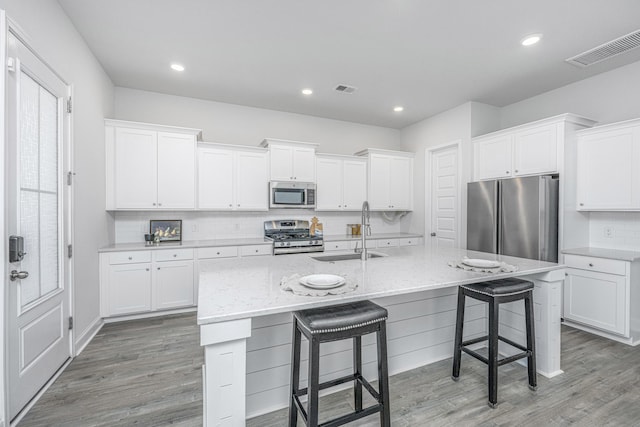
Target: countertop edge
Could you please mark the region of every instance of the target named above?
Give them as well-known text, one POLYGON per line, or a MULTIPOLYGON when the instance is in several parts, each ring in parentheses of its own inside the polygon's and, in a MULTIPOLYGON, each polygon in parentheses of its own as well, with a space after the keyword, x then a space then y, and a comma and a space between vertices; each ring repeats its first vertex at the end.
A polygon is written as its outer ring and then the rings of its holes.
POLYGON ((571 248, 562 250, 561 253, 567 255, 575 255, 617 260, 632 262, 640 260, 640 252, 638 251, 616 249, 593 247, 581 247, 579 248, 571 248))

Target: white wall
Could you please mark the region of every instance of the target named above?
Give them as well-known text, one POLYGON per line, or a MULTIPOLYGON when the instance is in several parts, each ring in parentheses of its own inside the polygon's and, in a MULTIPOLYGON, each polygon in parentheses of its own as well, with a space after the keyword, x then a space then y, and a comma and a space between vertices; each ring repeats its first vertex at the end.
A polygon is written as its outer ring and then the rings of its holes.
POLYGON ((109 78, 59 5, 56 0, 0 0, 0 9, 6 10, 8 17, 20 27, 28 42, 48 64, 58 72, 65 81, 73 85, 74 94, 73 127, 74 158, 76 177, 73 190, 75 201, 74 219, 75 225, 74 303, 75 307, 75 341, 85 338, 90 326, 99 319, 98 248, 108 243, 112 239, 109 230, 113 230, 113 219, 104 211, 104 131, 103 118, 113 116, 114 88, 109 78))
POLYGON ((180 126, 203 129, 203 141, 256 146, 265 138, 275 138, 320 143, 319 152, 343 154, 352 154, 364 148, 400 149, 400 131, 395 129, 365 125, 298 114, 169 95, 117 87, 115 91, 115 118, 119 119, 180 126))

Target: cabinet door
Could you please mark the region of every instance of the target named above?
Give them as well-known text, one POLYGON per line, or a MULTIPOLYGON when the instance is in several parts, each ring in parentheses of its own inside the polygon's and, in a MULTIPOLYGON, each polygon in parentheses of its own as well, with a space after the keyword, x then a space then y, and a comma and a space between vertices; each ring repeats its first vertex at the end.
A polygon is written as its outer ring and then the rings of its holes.
POLYGON ((628 328, 625 321, 627 315, 626 310, 626 277, 622 276, 577 269, 567 269, 567 275, 564 285, 564 317, 570 320, 622 335, 628 335, 628 328))
POLYGON ((235 209, 244 210, 268 210, 268 186, 267 157, 267 153, 237 151, 236 154, 236 173, 235 177, 236 189, 235 209))
POLYGON ((316 210, 341 210, 343 197, 342 161, 337 159, 317 158, 317 179, 316 184, 317 188, 316 197, 316 210))
POLYGON ((343 193, 343 200, 342 208, 345 210, 349 210, 360 211, 364 200, 366 200, 367 195, 366 176, 366 161, 348 160, 343 161, 343 177, 342 181, 343 193))
POLYGON ((558 125, 549 125, 551 126, 540 127, 516 133, 514 137, 513 148, 513 173, 515 176, 557 172, 558 125))
POLYGON ((512 136, 506 135, 474 142, 473 146, 474 154, 474 176, 475 180, 493 179, 498 178, 511 177, 512 151, 512 136))
POLYGON ((158 207, 164 209, 195 209, 195 192, 196 174, 195 170, 196 158, 196 142, 194 137, 189 135, 158 132, 158 207))
POLYGON ((275 181, 289 181, 294 180, 293 169, 293 151, 292 147, 284 146, 270 145, 270 180, 275 181))
POLYGON ((306 182, 316 182, 315 159, 315 150, 310 148, 297 147, 293 147, 293 178, 295 181, 306 182))
POLYGON ((390 192, 390 157, 371 154, 370 157, 369 183, 368 190, 368 199, 371 209, 382 210, 389 210, 391 205, 389 196, 390 192))
POLYGON ((634 209, 640 208, 640 167, 640 128, 627 128, 581 136, 578 140, 577 180, 578 210, 601 210, 634 209))
POLYGON ((413 167, 412 169, 413 160, 409 158, 390 158, 390 177, 389 192, 390 208, 393 210, 412 210, 413 186, 413 167))
POLYGON ((198 207, 201 209, 214 209, 229 210, 233 209, 234 200, 233 195, 234 163, 234 154, 232 150, 205 148, 200 148, 198 154, 198 207))
POLYGON ((154 272, 154 310, 161 310, 194 305, 194 284, 193 261, 158 262, 154 264, 155 271, 154 272))
POLYGON ((140 264, 129 264, 113 265, 109 266, 108 285, 108 315, 122 315, 150 311, 151 309, 151 278, 150 263, 142 263, 140 264))
POLYGON ((115 128, 115 209, 155 209, 157 202, 157 133, 152 131, 122 128, 115 128))

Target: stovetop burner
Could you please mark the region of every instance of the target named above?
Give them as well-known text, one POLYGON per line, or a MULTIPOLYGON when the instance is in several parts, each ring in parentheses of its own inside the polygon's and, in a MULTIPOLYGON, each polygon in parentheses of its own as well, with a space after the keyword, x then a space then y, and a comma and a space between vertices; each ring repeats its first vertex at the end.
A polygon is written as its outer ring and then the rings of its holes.
POLYGON ((324 245, 322 237, 310 235, 309 221, 300 220, 281 220, 279 221, 264 221, 264 227, 265 237, 273 241, 273 251, 274 255, 286 253, 315 252, 324 251, 324 245))

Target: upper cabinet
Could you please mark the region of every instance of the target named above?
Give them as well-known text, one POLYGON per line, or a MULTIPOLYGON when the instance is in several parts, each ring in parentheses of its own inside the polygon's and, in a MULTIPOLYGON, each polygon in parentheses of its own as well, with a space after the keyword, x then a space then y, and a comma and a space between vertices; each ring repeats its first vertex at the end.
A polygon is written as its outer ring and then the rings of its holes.
POLYGON ((602 126, 578 132, 577 155, 577 209, 586 211, 627 210, 640 210, 640 119, 602 126))
POLYGON ((106 210, 143 210, 172 209, 188 210, 195 208, 196 154, 196 141, 201 136, 200 130, 107 119, 105 123, 106 193, 106 210))
POLYGON ((386 211, 411 211, 413 207, 413 168, 414 154, 409 152, 394 151, 377 149, 368 149, 355 154, 359 156, 366 156, 368 161, 368 178, 367 195, 371 210, 386 211))
POLYGON ((367 164, 366 159, 359 157, 322 154, 317 154, 316 159, 316 183, 317 187, 316 200, 316 210, 335 211, 360 211, 363 201, 366 200, 367 164))
POLYGON ((315 182, 316 177, 315 168, 315 152, 318 144, 272 139, 265 139, 261 144, 262 147, 268 147, 270 156, 269 177, 270 181, 284 181, 315 182))
POLYGON ((220 144, 201 143, 198 147, 198 209, 207 210, 250 210, 255 211, 268 210, 268 154, 266 149, 247 147, 231 146, 220 144))

